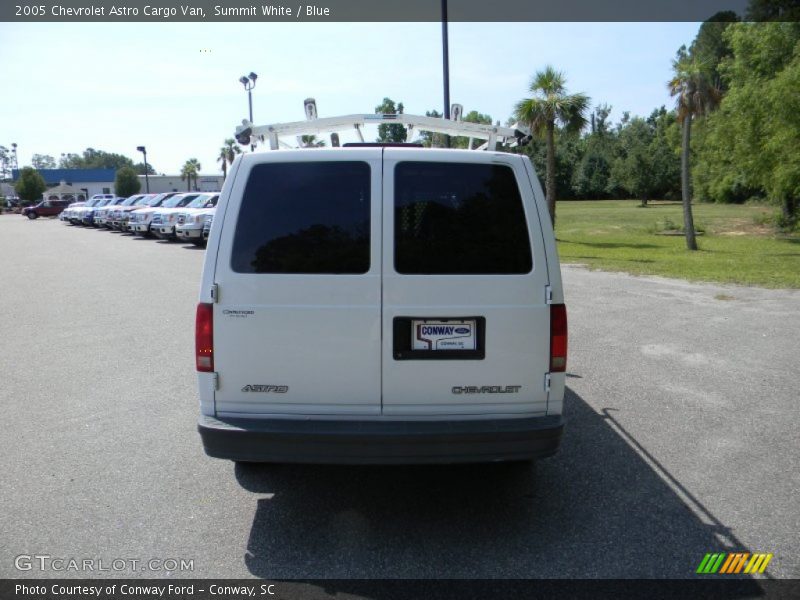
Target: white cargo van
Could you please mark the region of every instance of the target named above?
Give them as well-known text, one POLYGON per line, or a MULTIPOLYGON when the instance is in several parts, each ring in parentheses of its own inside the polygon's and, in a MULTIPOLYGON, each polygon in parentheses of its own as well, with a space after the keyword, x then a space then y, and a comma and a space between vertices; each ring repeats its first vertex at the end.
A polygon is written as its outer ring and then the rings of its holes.
POLYGON ((236 159, 224 185, 208 241, 196 319, 196 359, 200 400, 199 432, 207 455, 244 462, 331 463, 409 463, 526 460, 554 454, 561 438, 567 343, 567 327, 559 263, 545 199, 529 159, 521 155, 488 151, 430 149, 365 144, 342 148, 284 150, 245 154, 236 159))

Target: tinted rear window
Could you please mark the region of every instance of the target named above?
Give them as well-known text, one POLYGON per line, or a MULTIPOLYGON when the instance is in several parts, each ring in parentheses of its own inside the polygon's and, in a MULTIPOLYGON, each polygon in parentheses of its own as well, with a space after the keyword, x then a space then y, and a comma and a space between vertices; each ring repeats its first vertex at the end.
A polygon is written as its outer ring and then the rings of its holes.
POLYGON ((532 258, 523 205, 512 169, 508 166, 462 163, 402 162, 395 167, 395 270, 403 274, 527 274, 532 268, 532 258))
POLYGON ((370 167, 365 162, 303 162, 265 164, 254 166, 247 183, 235 231, 231 264, 234 272, 247 273, 357 274, 368 272, 370 265, 370 167))

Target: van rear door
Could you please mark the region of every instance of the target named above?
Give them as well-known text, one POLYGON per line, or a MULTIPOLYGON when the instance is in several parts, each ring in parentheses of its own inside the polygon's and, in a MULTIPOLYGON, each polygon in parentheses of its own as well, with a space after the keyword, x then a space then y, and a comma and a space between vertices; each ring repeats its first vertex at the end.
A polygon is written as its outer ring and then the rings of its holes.
POLYGON ((218 287, 218 299, 213 308, 215 370, 218 376, 215 404, 217 416, 272 415, 380 415, 381 151, 378 147, 353 149, 284 151, 243 156, 227 204, 221 203, 222 228, 214 280, 218 287))
POLYGON ((412 151, 400 148, 388 148, 384 150, 383 213, 383 390, 382 409, 383 415, 442 417, 461 416, 544 414, 547 408, 546 374, 549 368, 549 308, 546 303, 547 269, 540 225, 531 187, 520 156, 487 153, 444 150, 412 151))

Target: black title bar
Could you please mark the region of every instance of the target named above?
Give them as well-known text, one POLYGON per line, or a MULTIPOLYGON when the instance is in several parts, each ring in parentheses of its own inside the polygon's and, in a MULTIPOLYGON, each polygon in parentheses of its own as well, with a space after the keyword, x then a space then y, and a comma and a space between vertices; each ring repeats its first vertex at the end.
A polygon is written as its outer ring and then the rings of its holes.
MULTIPOLYGON (((13 22, 437 22, 441 20, 441 0, 321 0, 309 3, 298 0, 275 1, 217 0, 79 0, 9 0, 0 3, 0 21, 13 22)), ((454 22, 701 22, 721 11, 733 11, 742 19, 747 15, 748 0, 449 0, 447 5, 448 21, 454 22)))
POLYGON ((701 598, 708 600, 725 599, 798 598, 798 580, 756 580, 748 578, 710 577, 690 580, 595 580, 413 580, 362 580, 330 579, 326 580, 182 579, 0 579, 0 597, 4 600, 138 600, 146 599, 183 600, 236 600, 250 598, 265 600, 295 600, 360 599, 385 600, 436 599, 479 600, 545 598, 568 598, 572 600, 623 600, 633 598, 646 598, 650 600, 701 598))

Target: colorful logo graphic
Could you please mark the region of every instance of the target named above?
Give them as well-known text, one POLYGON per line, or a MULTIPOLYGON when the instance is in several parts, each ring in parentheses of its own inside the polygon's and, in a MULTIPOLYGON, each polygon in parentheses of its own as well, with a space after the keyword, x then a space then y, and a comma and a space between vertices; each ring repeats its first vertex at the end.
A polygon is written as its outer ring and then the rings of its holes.
POLYGON ((743 573, 747 574, 764 573, 767 566, 773 557, 772 553, 751 553, 742 552, 740 553, 707 553, 696 570, 697 574, 738 574, 743 573))

